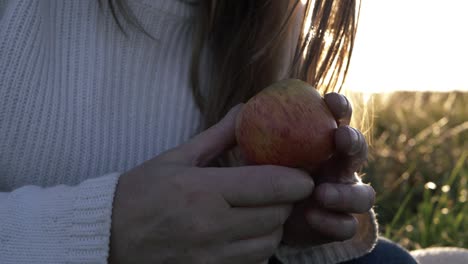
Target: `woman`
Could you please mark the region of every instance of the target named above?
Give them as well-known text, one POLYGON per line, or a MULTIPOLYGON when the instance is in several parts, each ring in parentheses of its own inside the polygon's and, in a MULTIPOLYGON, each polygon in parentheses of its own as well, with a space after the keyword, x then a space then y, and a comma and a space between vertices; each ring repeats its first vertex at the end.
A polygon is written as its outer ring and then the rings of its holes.
POLYGON ((347 126, 352 111, 345 97, 329 93, 324 99, 342 126, 336 134, 337 154, 316 173, 331 180, 319 185, 301 170, 275 166, 221 166, 235 145, 233 133, 234 120, 243 102, 272 82, 287 77, 302 78, 325 92, 337 89, 347 68, 355 32, 355 1, 315 1, 314 5, 293 1, 202 1, 136 0, 132 1, 62 0, 9 0, 0 2, 0 150, 0 263, 266 263, 272 255, 284 263, 336 263, 360 257, 371 251, 377 240, 377 229, 372 209, 374 194, 371 187, 360 183, 353 174, 365 161, 367 146, 361 133, 347 126), (312 24, 303 23, 312 12, 312 24))

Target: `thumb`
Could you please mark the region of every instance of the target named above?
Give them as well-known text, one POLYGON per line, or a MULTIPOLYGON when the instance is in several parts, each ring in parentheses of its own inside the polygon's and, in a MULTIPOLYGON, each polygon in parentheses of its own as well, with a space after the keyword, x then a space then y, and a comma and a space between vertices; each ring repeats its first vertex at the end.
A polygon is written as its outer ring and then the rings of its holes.
POLYGON ((237 115, 241 109, 243 104, 238 104, 229 111, 222 120, 208 129, 197 135, 189 141, 170 151, 166 154, 171 157, 170 160, 188 165, 199 166, 204 166, 224 152, 236 144, 235 131, 235 124, 237 115))

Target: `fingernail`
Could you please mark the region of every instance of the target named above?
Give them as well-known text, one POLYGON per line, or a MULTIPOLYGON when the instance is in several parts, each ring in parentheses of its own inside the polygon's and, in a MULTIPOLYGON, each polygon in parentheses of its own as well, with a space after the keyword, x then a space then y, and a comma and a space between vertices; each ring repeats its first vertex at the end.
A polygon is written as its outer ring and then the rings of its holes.
POLYGON ((370 200, 369 198, 370 205, 368 206, 369 210, 374 206, 376 194, 375 190, 369 185, 367 189, 369 194, 370 200))
POLYGON ((347 113, 349 106, 349 102, 346 97, 340 94, 339 93, 339 98, 338 96, 340 103, 341 108, 342 106, 340 113, 340 117, 344 117, 347 113))
POLYGON ((349 127, 350 129, 348 130, 349 132, 350 137, 351 141, 351 147, 348 154, 351 155, 357 154, 356 153, 360 150, 362 142, 361 141, 361 137, 359 133, 355 128, 351 127, 349 127))
POLYGON ((330 103, 335 106, 338 106, 333 108, 335 109, 334 113, 337 117, 341 118, 345 116, 348 110, 349 104, 349 102, 346 97, 338 93, 334 92, 326 94, 325 94, 324 98, 330 103))

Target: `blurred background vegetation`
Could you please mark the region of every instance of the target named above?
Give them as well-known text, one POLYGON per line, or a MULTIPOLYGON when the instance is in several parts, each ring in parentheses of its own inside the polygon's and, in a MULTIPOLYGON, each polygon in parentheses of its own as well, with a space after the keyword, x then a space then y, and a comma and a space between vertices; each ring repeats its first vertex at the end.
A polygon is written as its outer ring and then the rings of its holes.
POLYGON ((468 92, 396 92, 388 94, 375 94, 367 98, 373 106, 374 121, 368 166, 363 170, 365 182, 371 182, 377 193, 376 209, 380 225, 381 234, 411 250, 433 246, 454 246, 468 248, 468 92))

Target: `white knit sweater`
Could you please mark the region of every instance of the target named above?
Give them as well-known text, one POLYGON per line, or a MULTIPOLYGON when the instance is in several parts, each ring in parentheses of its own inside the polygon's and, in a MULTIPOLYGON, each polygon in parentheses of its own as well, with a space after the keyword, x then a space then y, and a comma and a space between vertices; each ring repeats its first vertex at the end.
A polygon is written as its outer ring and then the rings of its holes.
MULTIPOLYGON (((156 41, 136 31, 128 31, 128 38, 121 33, 105 5, 99 10, 98 0, 0 0, 0 263, 106 263, 109 245, 112 203, 116 184, 121 173, 156 155, 185 141, 199 130, 200 114, 193 100, 189 84, 189 71, 193 22, 193 7, 177 0, 129 0, 135 14, 148 32, 155 37, 156 41)), ((376 226, 372 224, 365 230, 366 235, 356 243, 309 249, 300 254, 285 250, 291 256, 283 259, 288 263, 308 263, 314 261, 329 263, 361 255, 371 248, 375 240, 376 226)))

